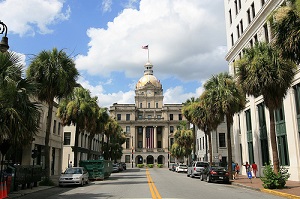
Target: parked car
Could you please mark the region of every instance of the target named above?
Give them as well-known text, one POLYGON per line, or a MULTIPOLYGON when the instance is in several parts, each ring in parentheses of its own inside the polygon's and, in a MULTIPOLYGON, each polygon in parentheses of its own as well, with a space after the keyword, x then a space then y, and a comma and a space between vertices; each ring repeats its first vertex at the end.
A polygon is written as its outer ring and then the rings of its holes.
POLYGON ((170 165, 169 170, 171 171, 175 171, 177 166, 179 165, 176 163, 174 163, 170 165))
POLYGON ((181 172, 185 172, 186 174, 187 170, 187 165, 185 164, 180 164, 176 167, 175 171, 178 173, 181 172))
POLYGON ((208 162, 194 161, 188 166, 187 175, 189 177, 193 177, 191 178, 198 176, 196 177, 200 177, 201 172, 205 169, 204 168, 209 166, 209 163, 208 162))
POLYGON ((113 163, 112 166, 113 170, 111 171, 114 173, 119 172, 119 165, 117 163, 113 163))
POLYGON ((84 184, 88 184, 89 182, 89 175, 87 171, 84 167, 70 167, 72 168, 67 168, 61 175, 59 179, 59 186, 72 185, 79 185, 83 186, 84 184))
POLYGON ((211 166, 213 167, 208 167, 201 173, 200 178, 201 181, 206 180, 208 182, 218 182, 216 181, 222 182, 229 183, 229 173, 226 168, 218 166, 211 166))

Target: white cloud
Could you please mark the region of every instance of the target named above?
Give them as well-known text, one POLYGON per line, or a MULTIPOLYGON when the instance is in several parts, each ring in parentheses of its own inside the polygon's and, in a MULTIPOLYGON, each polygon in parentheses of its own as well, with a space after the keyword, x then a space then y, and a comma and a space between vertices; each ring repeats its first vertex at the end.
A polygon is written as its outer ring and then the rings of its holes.
POLYGON ((164 91, 164 103, 182 103, 186 101, 188 99, 193 98, 191 97, 197 98, 201 95, 204 89, 201 87, 197 88, 195 92, 194 93, 192 92, 186 93, 183 87, 181 86, 175 86, 177 87, 169 88, 167 89, 165 93, 164 91))
POLYGON ((196 80, 201 81, 208 78, 212 75, 228 69, 227 64, 224 58, 227 50, 226 46, 223 0, 160 0, 141 0, 139 9, 128 8, 123 10, 113 21, 108 23, 106 29, 102 28, 91 28, 87 30, 87 34, 90 38, 89 46, 89 50, 86 55, 79 55, 75 63, 80 70, 86 70, 89 74, 109 76, 112 71, 124 71, 128 77, 138 77, 142 74, 136 71, 143 71, 143 65, 147 60, 147 50, 140 49, 142 45, 149 44, 150 60, 153 63, 155 75, 161 79, 172 77, 176 77, 182 80, 196 80))
POLYGON ((0 2, 1 20, 9 27, 8 31, 12 32, 21 36, 25 35, 29 35, 34 36, 36 32, 43 34, 47 34, 53 32, 49 27, 51 25, 61 21, 68 20, 71 11, 69 6, 63 11, 64 0, 28 0, 24 1, 16 0, 5 0, 0 2))
POLYGON ((113 0, 103 0, 102 3, 102 10, 105 14, 105 12, 110 12, 111 11, 112 1, 113 0))

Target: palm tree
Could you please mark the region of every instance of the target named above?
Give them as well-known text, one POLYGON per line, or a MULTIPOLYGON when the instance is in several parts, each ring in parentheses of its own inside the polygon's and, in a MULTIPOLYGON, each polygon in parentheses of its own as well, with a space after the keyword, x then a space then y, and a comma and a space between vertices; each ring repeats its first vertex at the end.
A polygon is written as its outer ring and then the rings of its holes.
MULTIPOLYGON (((193 107, 192 108, 192 112, 191 112, 193 124, 194 122, 200 130, 201 129, 208 138, 210 156, 209 163, 210 161, 210 165, 212 165, 212 144, 211 133, 212 131, 217 129, 218 126, 223 120, 224 119, 217 114, 213 114, 213 111, 209 109, 213 108, 213 107, 206 103, 206 99, 204 98, 207 96, 205 90, 200 97, 200 101, 199 103, 195 103, 193 107)), ((206 150, 206 156, 208 155, 207 151, 207 147, 206 150)))
POLYGON ((63 50, 59 51, 55 48, 51 51, 42 50, 37 56, 35 56, 27 70, 27 76, 30 80, 35 82, 39 84, 39 91, 37 94, 38 99, 43 102, 47 103, 48 107, 48 112, 46 125, 45 148, 45 170, 46 178, 49 178, 50 174, 50 151, 49 142, 50 132, 52 120, 52 112, 55 98, 60 99, 70 94, 73 90, 76 84, 76 80, 79 75, 74 62, 63 50))
POLYGON ((270 23, 272 31, 274 34, 274 44, 285 58, 290 59, 298 64, 300 63, 300 33, 299 35, 300 27, 300 0, 287 0, 287 2, 282 4, 278 9, 274 11, 269 18, 270 23))
POLYGON ((273 158, 274 172, 277 174, 279 170, 279 165, 278 152, 277 148, 276 139, 274 115, 274 111, 282 106, 282 101, 291 85, 296 71, 296 65, 291 61, 282 58, 277 50, 273 47, 265 43, 258 43, 252 48, 245 49, 245 52, 243 58, 237 62, 237 76, 239 83, 247 94, 256 97, 262 95, 264 99, 264 102, 270 113, 269 115, 270 123, 270 135, 271 143, 273 154, 273 158))
MULTIPOLYGON (((204 85, 205 90, 206 94, 205 98, 206 104, 209 104, 211 112, 211 114, 215 114, 222 118, 226 117, 227 129, 227 138, 228 160, 228 168, 230 175, 232 172, 232 156, 231 133, 231 126, 233 122, 233 114, 240 112, 244 108, 245 104, 245 95, 237 84, 234 78, 227 73, 221 73, 215 76, 214 76, 207 81, 204 85)), ((229 176, 232 178, 232 175, 229 176)))
MULTIPOLYGON (((109 117, 108 113, 107 112, 107 108, 100 108, 96 110, 94 118, 96 119, 94 125, 88 125, 93 128, 89 128, 88 132, 90 133, 89 138, 89 142, 88 149, 89 147, 88 159, 90 159, 91 155, 91 146, 92 140, 96 134, 100 134, 104 135, 105 126, 108 121, 109 117)), ((102 148, 101 150, 101 155, 102 153, 102 148)))
POLYGON ((193 123, 192 119, 191 114, 190 114, 192 110, 191 108, 193 104, 199 102, 199 98, 192 97, 191 99, 186 100, 185 104, 184 102, 183 104, 182 113, 189 122, 193 124, 193 134, 194 140, 192 150, 194 155, 194 159, 196 156, 196 132, 195 123, 193 123))
POLYGON ((77 166, 78 162, 78 144, 80 132, 84 132, 85 130, 89 130, 91 125, 94 125, 95 120, 92 118, 95 118, 95 109, 97 102, 97 97, 90 97, 90 91, 81 87, 75 87, 72 94, 62 100, 59 105, 57 113, 57 116, 61 119, 64 126, 73 124, 76 128, 75 133, 75 143, 73 148, 74 154, 74 166, 77 166))
POLYGON ((12 52, 0 53, 0 122, 0 147, 2 153, 4 156, 11 144, 12 145, 17 147, 21 146, 25 146, 31 143, 34 135, 38 132, 39 124, 39 104, 31 101, 37 90, 37 86, 27 79, 22 79, 22 74, 23 66, 21 62, 21 57, 15 53, 12 52))

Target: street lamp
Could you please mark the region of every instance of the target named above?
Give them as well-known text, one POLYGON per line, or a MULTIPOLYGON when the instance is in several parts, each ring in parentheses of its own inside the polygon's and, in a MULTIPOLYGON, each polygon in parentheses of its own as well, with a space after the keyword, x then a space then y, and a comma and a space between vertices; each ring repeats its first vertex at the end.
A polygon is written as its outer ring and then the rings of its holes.
POLYGON ((7 34, 7 27, 1 20, 0 23, 0 34, 3 34, 4 32, 4 37, 2 37, 2 39, 0 43, 0 51, 2 52, 6 52, 9 48, 7 34))

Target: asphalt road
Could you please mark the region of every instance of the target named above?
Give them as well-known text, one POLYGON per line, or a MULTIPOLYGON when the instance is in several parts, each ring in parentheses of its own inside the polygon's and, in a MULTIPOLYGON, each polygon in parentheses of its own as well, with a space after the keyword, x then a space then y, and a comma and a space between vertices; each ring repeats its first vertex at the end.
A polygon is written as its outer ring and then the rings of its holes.
POLYGON ((92 182, 88 185, 81 187, 74 186, 61 188, 56 187, 19 197, 25 199, 102 199, 107 198, 111 199, 115 198, 117 199, 136 198, 143 199, 141 198, 188 199, 198 198, 209 199, 225 199, 229 198, 240 199, 252 199, 256 198, 265 199, 271 199, 282 198, 276 196, 261 192, 245 188, 238 187, 230 184, 214 183, 209 183, 199 180, 199 178, 188 178, 185 173, 178 173, 172 172, 166 169, 157 169, 153 168, 148 170, 144 169, 131 169, 118 173, 114 173, 107 179, 103 181, 98 181, 92 182))

